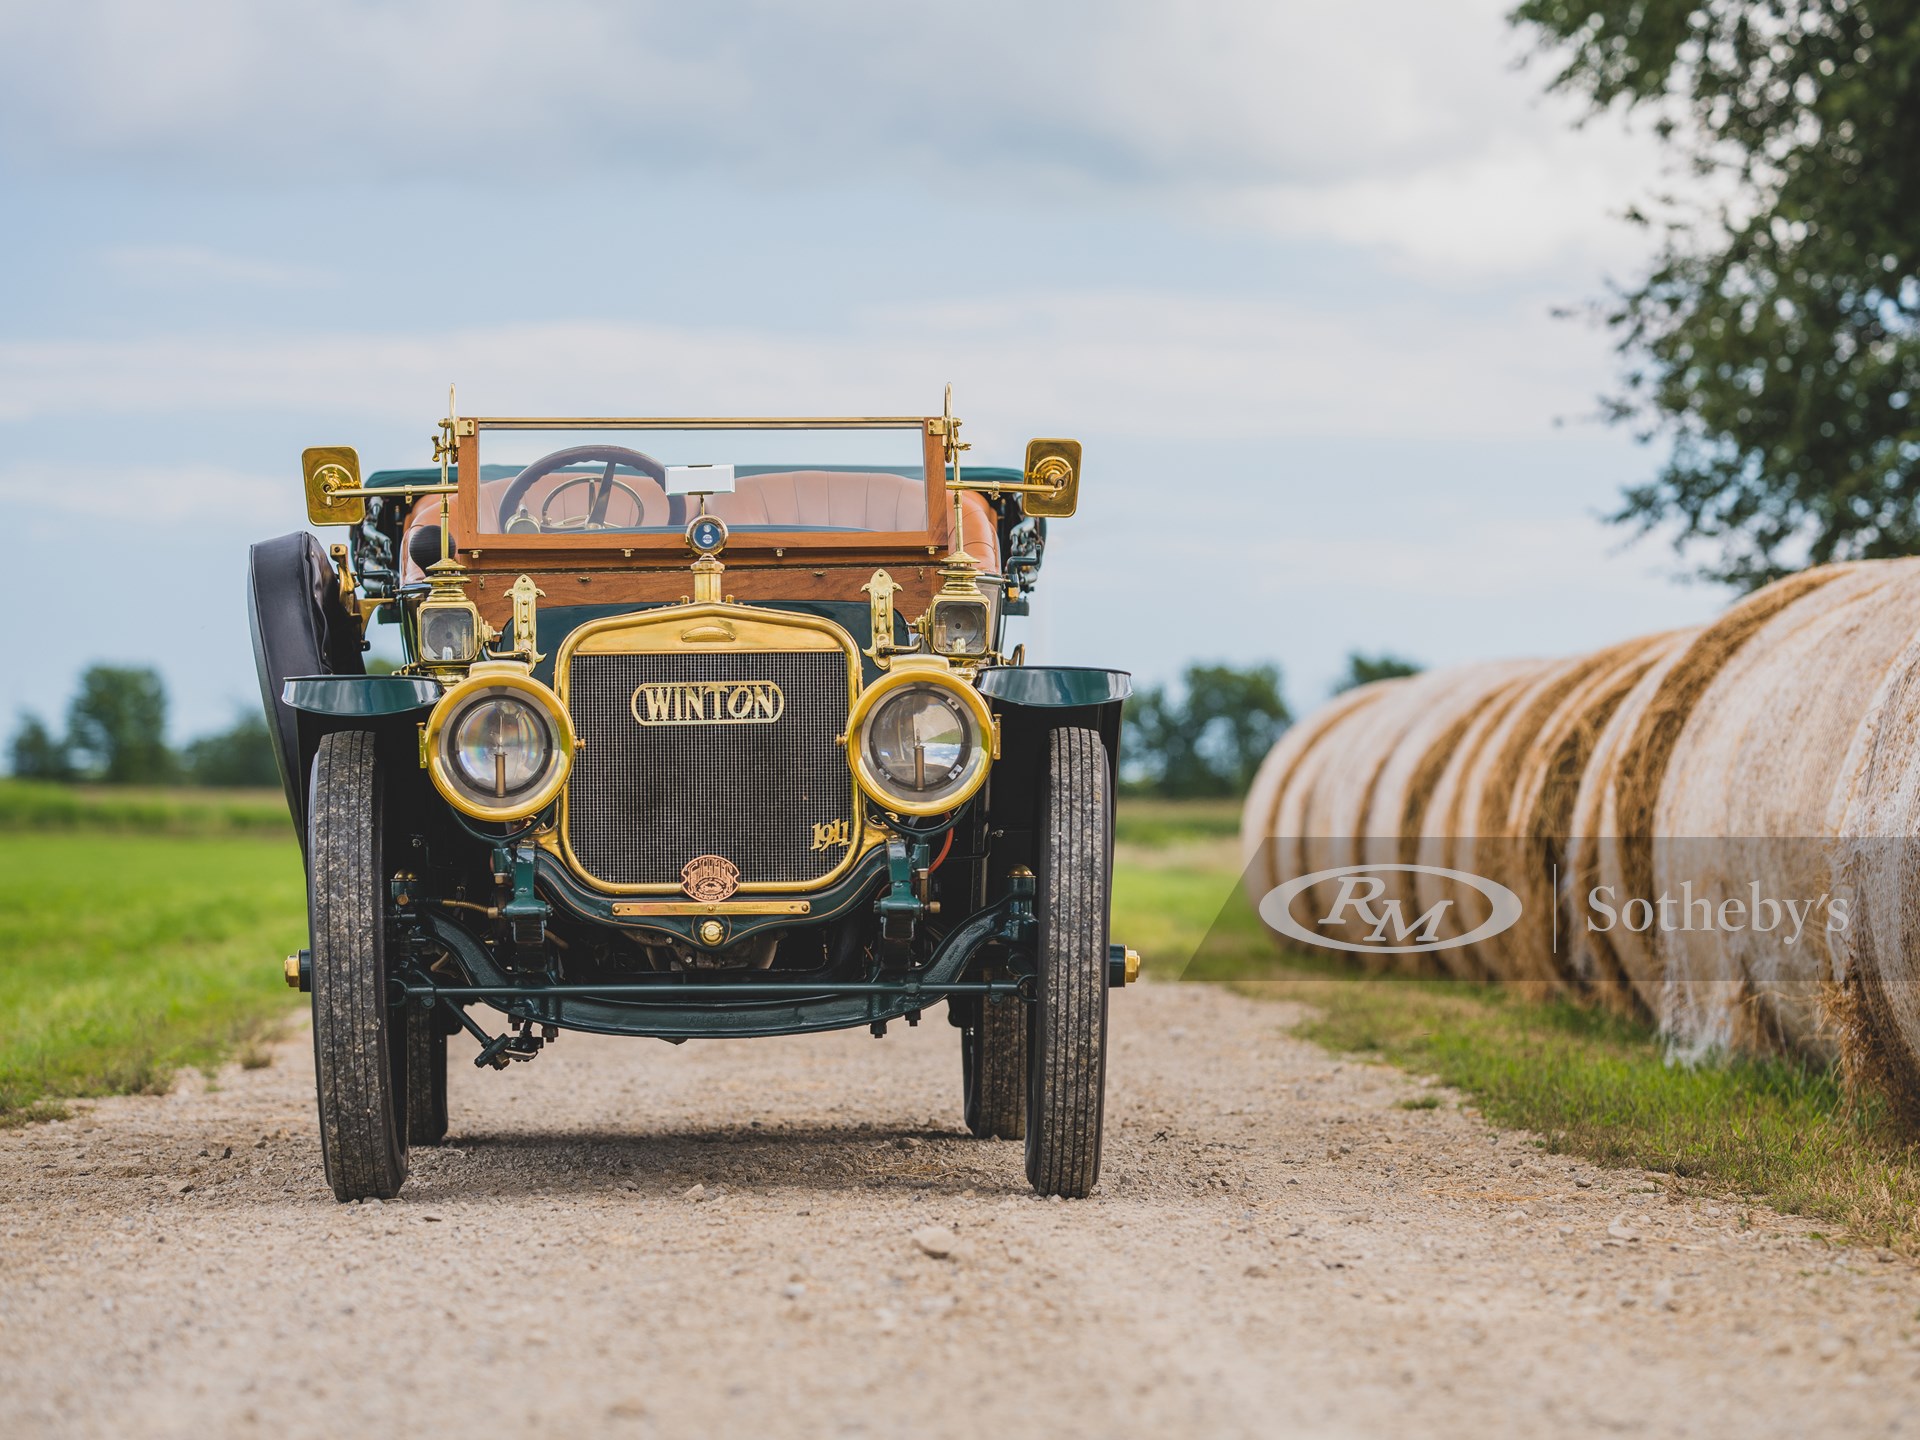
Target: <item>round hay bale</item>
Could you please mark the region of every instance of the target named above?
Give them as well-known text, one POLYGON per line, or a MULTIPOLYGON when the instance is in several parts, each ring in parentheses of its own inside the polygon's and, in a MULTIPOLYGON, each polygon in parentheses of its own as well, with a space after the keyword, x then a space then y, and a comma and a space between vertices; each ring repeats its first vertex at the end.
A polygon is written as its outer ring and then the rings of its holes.
MULTIPOLYGON (((1476 845, 1474 803, 1475 779, 1515 711, 1543 679, 1561 668, 1563 662, 1532 662, 1489 693, 1450 748, 1418 822, 1418 833, 1403 836, 1403 845, 1411 839, 1419 863, 1477 874, 1504 884, 1505 857, 1496 853, 1495 844, 1476 845)), ((1473 904, 1455 885, 1429 874, 1409 874, 1414 916, 1430 913, 1436 906, 1473 904)), ((1507 978, 1488 968, 1482 946, 1437 951, 1432 958, 1438 969, 1456 979, 1507 978)), ((1454 924, 1472 926, 1486 918, 1484 913, 1455 914, 1454 924)))
MULTIPOLYGON (((1426 751, 1454 730, 1477 703, 1488 682, 1512 671, 1511 663, 1499 662, 1382 681, 1347 692, 1288 732, 1263 764, 1242 816, 1242 852, 1249 864, 1243 884, 1256 904, 1272 888, 1290 878, 1355 862, 1361 857, 1383 776, 1392 791, 1394 828, 1385 834, 1397 844, 1399 805, 1422 800, 1444 758, 1426 764, 1426 751)), ((1336 892, 1331 885, 1300 901, 1300 914, 1315 904, 1330 905, 1336 892)), ((1346 961, 1353 952, 1328 950, 1346 961)))
POLYGON ((1676 926, 1655 928, 1664 977, 1663 1026, 1683 1054, 1696 1056, 1717 1050, 1778 1051, 1829 1061, 1838 1053, 1838 1033, 1827 1020, 1823 994, 1833 975, 1828 935, 1833 880, 1831 830, 1836 792, 1848 789, 1851 743, 1893 662, 1920 626, 1920 560, 1864 563, 1779 610, 1728 660, 1698 698, 1672 749, 1655 816, 1654 893, 1673 900, 1676 926))
MULTIPOLYGON (((1716 621, 1697 632, 1683 649, 1651 667, 1621 702, 1596 748, 1576 806, 1576 837, 1567 878, 1568 914, 1585 916, 1585 899, 1597 884, 1608 886, 1616 905, 1654 901, 1653 846, 1656 807, 1675 745, 1696 703, 1723 667, 1776 613, 1858 566, 1835 564, 1791 576, 1743 598, 1716 621)), ((1616 925, 1609 934, 1596 934, 1583 922, 1574 925, 1573 965, 1611 999, 1609 981, 1625 980, 1644 1012, 1660 1019, 1664 1004, 1664 964, 1650 935, 1616 925)))
POLYGON ((1358 686, 1337 696, 1289 728, 1268 752, 1252 781, 1242 809, 1240 836, 1244 887, 1255 904, 1284 877, 1280 872, 1297 863, 1300 833, 1289 826, 1304 808, 1303 794, 1316 777, 1301 771, 1322 741, 1353 714, 1409 682, 1401 677, 1358 686))
POLYGON ((1690 650, 1699 632, 1683 632, 1676 644, 1658 654, 1619 700, 1592 744, 1589 759, 1579 781, 1568 828, 1567 861, 1560 885, 1559 914, 1572 920, 1564 940, 1567 964, 1577 983, 1616 1011, 1650 1018, 1658 995, 1657 976, 1644 991, 1628 967, 1638 952, 1623 955, 1614 945, 1611 932, 1593 930, 1581 919, 1587 912, 1585 899, 1600 884, 1620 884, 1620 831, 1615 802, 1618 772, 1641 719, 1668 676, 1690 650))
MULTIPOLYGON (((1593 720, 1591 694, 1596 676, 1608 680, 1613 703, 1624 691, 1623 668, 1636 675, 1646 667, 1640 659, 1660 637, 1648 637, 1546 665, 1498 704, 1490 704, 1476 723, 1481 733, 1464 739, 1435 792, 1425 828, 1448 838, 1447 857, 1439 863, 1501 883, 1522 901, 1521 922, 1464 952, 1450 969, 1484 978, 1536 984, 1543 993, 1560 988, 1566 976, 1554 953, 1554 888, 1567 814, 1556 815, 1557 827, 1546 830, 1536 807, 1549 772, 1538 757, 1553 756, 1576 777, 1586 755, 1578 737, 1590 739, 1604 719, 1593 720), (1519 794, 1523 779, 1529 787, 1524 800, 1519 794)), ((1576 781, 1562 785, 1557 798, 1569 812, 1576 781)))
MULTIPOLYGON (((1435 671, 1418 678, 1427 683, 1400 696, 1384 739, 1384 756, 1369 781, 1358 816, 1349 822, 1360 843, 1346 852, 1345 858, 1316 857, 1315 869, 1350 863, 1396 864, 1437 863, 1422 855, 1422 840, 1429 832, 1426 822, 1433 794, 1454 754, 1488 704, 1508 688, 1534 672, 1542 662, 1524 660, 1481 663, 1435 671)), ((1405 919, 1422 912, 1406 908, 1418 902, 1417 875, 1404 873, 1379 876, 1387 884, 1380 905, 1398 904, 1405 919)), ((1396 969, 1419 973, 1441 973, 1441 967, 1421 956, 1387 957, 1396 969)), ((1341 937, 1355 942, 1363 937, 1342 933, 1341 937)))
POLYGON ((1511 726, 1515 742, 1512 773, 1488 781, 1481 820, 1488 834, 1496 830, 1491 814, 1505 791, 1506 812, 1497 832, 1514 838, 1516 871, 1506 882, 1522 900, 1522 916, 1513 928, 1489 942, 1500 950, 1486 965, 1490 972, 1545 982, 1555 989, 1579 986, 1584 978, 1571 960, 1572 929, 1565 921, 1559 882, 1568 872, 1579 788, 1601 735, 1625 696, 1650 668, 1689 643, 1696 631, 1684 630, 1633 640, 1593 654, 1575 681, 1560 692, 1552 674, 1540 679, 1541 701, 1558 690, 1560 696, 1535 723, 1530 702, 1517 704, 1511 726))
POLYGON ((1909 1131, 1920 1130, 1920 870, 1915 837, 1920 836, 1920 636, 1915 636, 1888 668, 1849 749, 1830 818, 1836 835, 1834 883, 1851 901, 1850 923, 1833 938, 1832 955, 1838 991, 1834 1008, 1843 1062, 1851 1085, 1879 1090, 1909 1131))

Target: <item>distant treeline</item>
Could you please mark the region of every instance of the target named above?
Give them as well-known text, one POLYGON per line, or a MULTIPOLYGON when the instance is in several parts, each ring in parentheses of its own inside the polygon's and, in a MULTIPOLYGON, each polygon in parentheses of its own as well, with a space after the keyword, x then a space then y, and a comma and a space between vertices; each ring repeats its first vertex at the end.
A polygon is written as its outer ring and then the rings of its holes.
MULTIPOLYGON (((1127 702, 1122 750, 1122 789, 1171 797, 1235 796, 1244 793, 1260 763, 1294 717, 1282 693, 1280 668, 1272 663, 1239 670, 1231 666, 1195 664, 1186 668, 1177 691, 1158 685, 1145 687, 1127 702)), ((1336 693, 1373 681, 1417 673, 1419 665, 1389 655, 1367 656, 1357 652, 1348 655, 1347 668, 1334 687, 1336 693)))
POLYGON ((229 729, 195 739, 176 752, 165 740, 168 704, 164 683, 152 668, 94 665, 85 672, 67 710, 64 733, 58 733, 36 714, 21 715, 9 743, 10 770, 19 779, 146 786, 179 784, 227 787, 278 787, 280 780, 266 723, 259 711, 242 711, 229 729))

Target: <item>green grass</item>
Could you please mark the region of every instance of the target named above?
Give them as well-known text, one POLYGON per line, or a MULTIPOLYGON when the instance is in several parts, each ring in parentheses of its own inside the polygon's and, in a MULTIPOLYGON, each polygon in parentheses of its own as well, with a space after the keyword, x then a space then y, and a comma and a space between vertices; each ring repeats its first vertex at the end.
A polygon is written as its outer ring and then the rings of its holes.
POLYGON ((258 1040, 282 1023, 300 997, 284 987, 277 959, 305 943, 304 889, 299 851, 292 840, 94 833, 83 830, 0 833, 0 1126, 60 1115, 70 1097, 164 1090, 180 1067, 209 1067, 238 1052, 247 1062, 258 1040))
POLYGON ((1151 797, 1123 795, 1117 811, 1115 831, 1117 844, 1155 847, 1209 840, 1237 840, 1241 807, 1238 799, 1164 800, 1151 797))
POLYGON ((231 790, 200 788, 144 788, 67 785, 0 779, 0 831, 73 831, 184 835, 240 835, 294 838, 284 795, 274 790, 231 790))
MULTIPOLYGON (((1592 1006, 1530 999, 1513 987, 1361 977, 1329 961, 1283 954, 1272 945, 1240 891, 1237 848, 1220 840, 1210 848, 1195 835, 1218 820, 1213 802, 1189 828, 1162 801, 1116 856, 1114 934, 1139 949, 1153 975, 1234 981, 1253 994, 1312 1007, 1296 1033, 1333 1051, 1378 1059, 1457 1088, 1493 1123, 1535 1131, 1548 1150, 1669 1175, 1673 1184, 1728 1195, 1829 1222, 1849 1238, 1920 1254, 1920 1153, 1873 1103, 1849 1096, 1836 1072, 1791 1062, 1738 1059, 1690 1068, 1670 1063, 1651 1028, 1592 1006)), ((1410 1109, 1436 1108, 1440 1097, 1426 1094, 1404 1103, 1410 1109)), ((1118 834, 1129 831, 1124 800, 1118 834)))

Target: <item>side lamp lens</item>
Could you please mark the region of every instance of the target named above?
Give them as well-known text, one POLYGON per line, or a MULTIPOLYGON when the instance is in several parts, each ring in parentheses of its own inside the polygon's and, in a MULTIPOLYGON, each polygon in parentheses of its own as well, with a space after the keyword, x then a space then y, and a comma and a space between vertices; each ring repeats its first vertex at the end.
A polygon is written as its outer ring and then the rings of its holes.
POLYGON ((934 651, 941 654, 966 656, 983 655, 988 650, 988 606, 983 601, 954 600, 936 605, 931 626, 931 643, 934 651))
POLYGON ((463 606, 423 606, 420 612, 420 644, 423 657, 429 663, 462 663, 472 661, 477 653, 475 617, 473 611, 463 606))

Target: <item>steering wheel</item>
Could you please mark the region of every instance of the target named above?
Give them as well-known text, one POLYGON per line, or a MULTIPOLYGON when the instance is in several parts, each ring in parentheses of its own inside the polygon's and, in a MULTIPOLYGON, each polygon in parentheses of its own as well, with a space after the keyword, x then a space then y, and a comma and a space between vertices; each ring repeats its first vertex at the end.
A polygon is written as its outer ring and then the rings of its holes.
POLYGON ((589 476, 578 476, 564 481, 549 492, 543 503, 537 522, 541 531, 601 528, 613 489, 623 491, 634 503, 636 527, 644 523, 645 502, 642 496, 624 481, 615 477, 616 462, 608 461, 605 472, 599 479, 589 476), (549 520, 550 509, 561 495, 572 489, 584 485, 600 487, 591 499, 589 515, 583 516, 566 516, 556 520, 549 520))
MULTIPOLYGON (((639 502, 639 495, 613 477, 616 467, 622 465, 638 470, 664 485, 667 470, 660 462, 636 450, 608 444, 589 444, 556 451, 533 462, 513 480, 501 498, 496 519, 497 530, 504 533, 534 483, 552 473, 582 462, 605 462, 605 473, 597 479, 582 477, 574 483, 589 483, 596 487, 591 498, 588 516, 581 523, 582 528, 604 526, 607 506, 615 486, 625 489, 639 502)), ((563 484, 556 492, 570 487, 563 484)))

